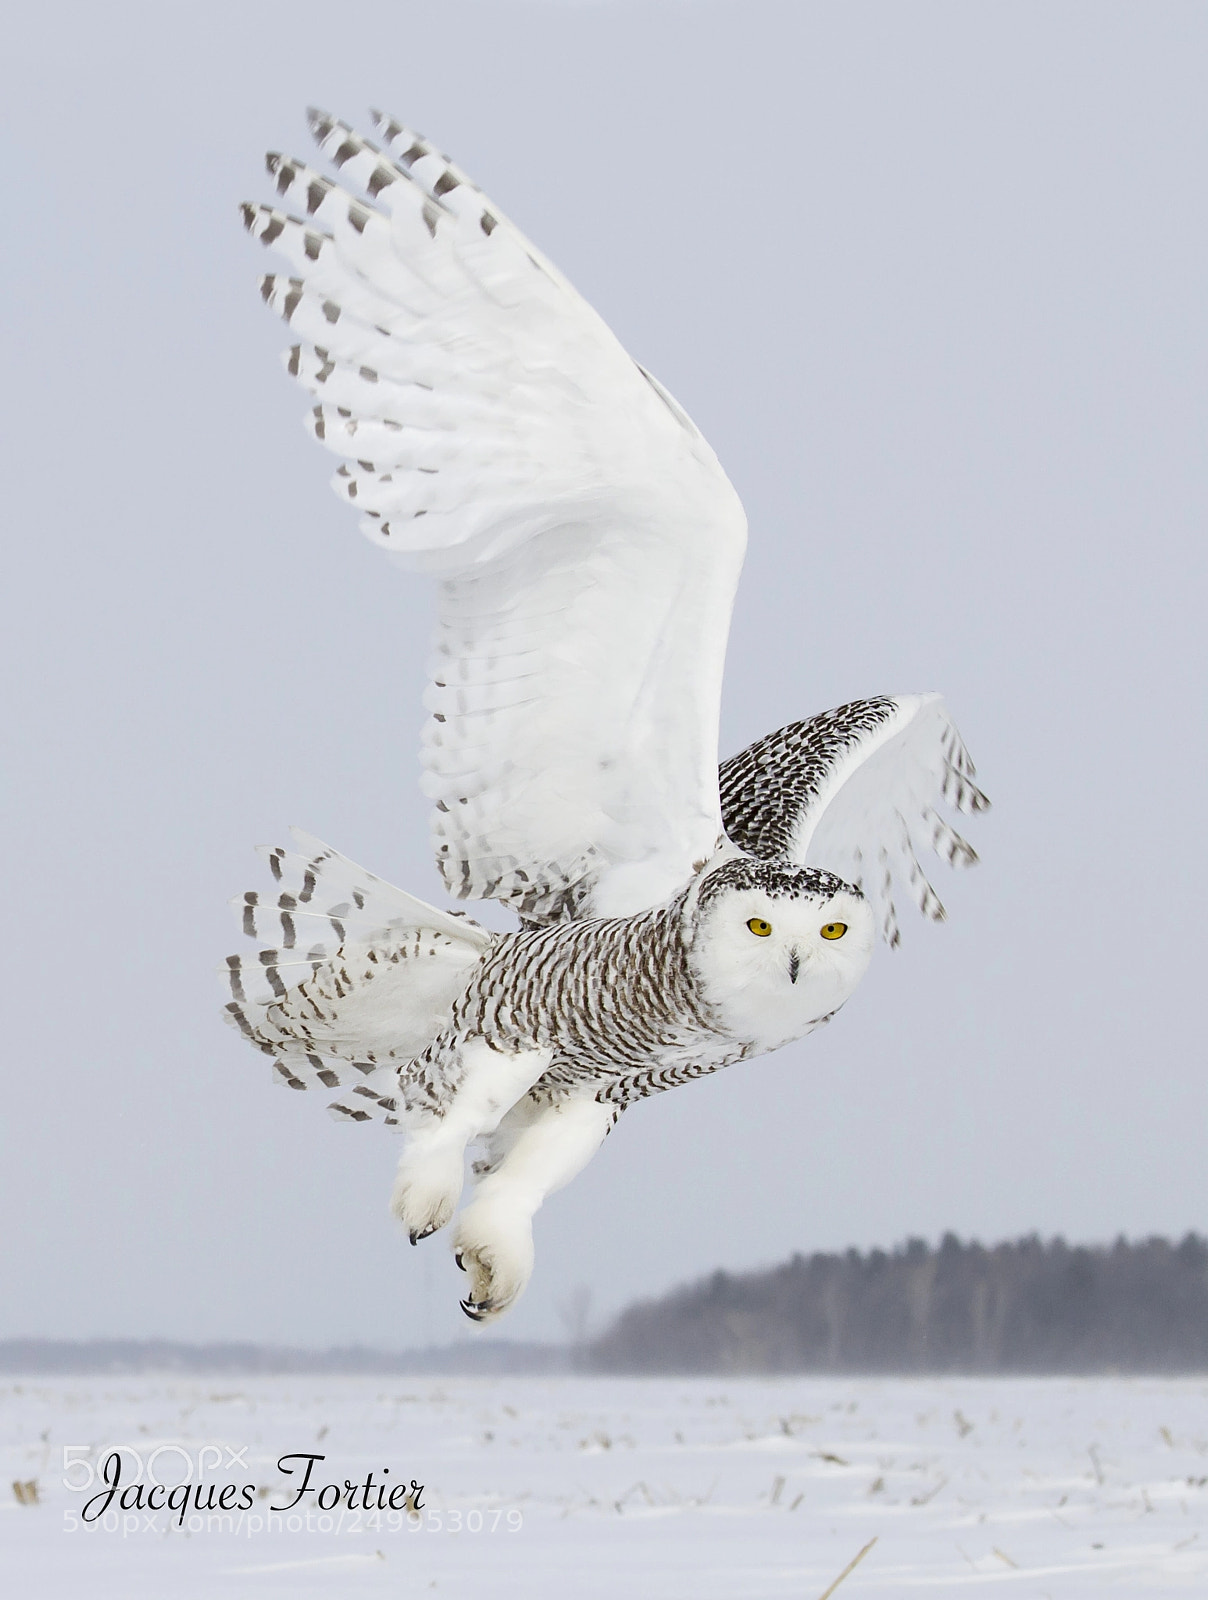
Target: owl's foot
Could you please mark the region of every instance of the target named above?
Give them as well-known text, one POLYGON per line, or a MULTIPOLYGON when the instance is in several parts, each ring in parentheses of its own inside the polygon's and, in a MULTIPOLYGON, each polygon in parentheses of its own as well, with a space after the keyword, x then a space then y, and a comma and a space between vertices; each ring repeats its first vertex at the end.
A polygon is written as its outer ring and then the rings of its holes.
POLYGON ((480 1323, 493 1320, 510 1308, 524 1290, 533 1270, 534 1257, 530 1216, 485 1199, 471 1204, 459 1219, 454 1243, 457 1263, 469 1276, 469 1292, 460 1305, 467 1316, 480 1323))
POLYGON ((407 1230, 413 1245, 440 1229, 451 1219, 461 1192, 463 1181, 463 1159, 461 1149, 447 1146, 424 1146, 417 1143, 406 1150, 400 1161, 391 1198, 391 1210, 407 1230))

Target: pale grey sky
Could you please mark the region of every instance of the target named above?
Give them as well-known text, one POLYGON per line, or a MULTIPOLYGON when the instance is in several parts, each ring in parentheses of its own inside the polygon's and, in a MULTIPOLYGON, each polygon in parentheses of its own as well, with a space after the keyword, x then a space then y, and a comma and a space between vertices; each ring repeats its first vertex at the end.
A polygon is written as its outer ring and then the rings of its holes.
POLYGON ((869 692, 943 690, 996 805, 975 831, 984 865, 940 886, 952 919, 939 929, 912 924, 829 1031, 794 1048, 636 1107, 585 1174, 539 1217, 537 1276, 499 1336, 557 1335, 561 1302, 590 1282, 597 1316, 693 1274, 949 1229, 991 1240, 1035 1229, 1084 1239, 1208 1228, 1203 961, 1205 383, 1208 10, 1197 4, 509 4, 118 4, 27 6, 8 20, 0 111, 5 182, 3 448, 8 568, 2 636, 8 662, 4 1107, 0 1141, 0 1336, 121 1334, 395 1345, 469 1335, 443 1239, 412 1252, 385 1214, 395 1149, 377 1130, 334 1126, 318 1102, 273 1087, 267 1066, 221 1025, 215 967, 237 940, 226 898, 258 880, 252 848, 297 822, 416 893, 437 896, 415 775, 429 592, 383 562, 325 486, 331 464, 301 431, 304 402, 277 365, 284 337, 254 290, 263 257, 238 228, 236 202, 265 195, 263 149, 305 151, 308 102, 354 118, 379 103, 429 133, 524 227, 699 421, 746 501, 753 534, 730 647, 723 752, 787 721, 869 692))

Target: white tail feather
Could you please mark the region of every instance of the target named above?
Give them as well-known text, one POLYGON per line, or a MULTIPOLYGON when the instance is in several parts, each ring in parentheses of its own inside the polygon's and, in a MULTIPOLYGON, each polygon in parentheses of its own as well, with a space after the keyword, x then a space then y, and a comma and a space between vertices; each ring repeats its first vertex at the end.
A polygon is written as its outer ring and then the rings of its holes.
POLYGON ((227 1020, 273 1060, 276 1079, 292 1088, 352 1088, 333 1109, 344 1120, 395 1119, 398 1071, 425 1049, 447 1020, 453 1005, 493 938, 469 918, 432 907, 376 877, 311 836, 292 829, 300 854, 277 846, 261 849, 276 883, 276 892, 250 891, 235 901, 245 933, 262 945, 254 954, 229 956, 223 971, 231 997, 225 1009, 227 1020))

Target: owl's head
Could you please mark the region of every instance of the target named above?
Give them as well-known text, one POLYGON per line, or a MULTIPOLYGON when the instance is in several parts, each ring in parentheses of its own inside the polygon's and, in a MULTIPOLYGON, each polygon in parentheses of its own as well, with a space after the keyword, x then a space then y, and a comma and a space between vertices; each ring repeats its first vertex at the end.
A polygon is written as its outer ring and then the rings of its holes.
POLYGON ((859 889, 822 870, 732 856, 704 870, 695 891, 689 959, 705 1000, 728 1033, 766 1051, 803 1036, 847 1001, 867 969, 876 937, 872 912, 859 889))

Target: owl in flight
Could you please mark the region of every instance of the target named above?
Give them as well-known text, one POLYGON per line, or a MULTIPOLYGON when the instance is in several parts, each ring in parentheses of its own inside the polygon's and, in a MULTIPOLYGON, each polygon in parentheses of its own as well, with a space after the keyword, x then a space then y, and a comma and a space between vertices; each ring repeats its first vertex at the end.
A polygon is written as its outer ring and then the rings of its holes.
POLYGON ((741 504, 707 443, 666 389, 629 357, 594 311, 470 180, 421 137, 378 114, 375 143, 325 114, 310 112, 311 134, 339 181, 297 160, 268 156, 277 202, 242 207, 247 230, 288 262, 288 274, 264 277, 261 294, 294 334, 285 365, 313 399, 309 430, 341 460, 333 484, 389 558, 433 576, 440 598, 422 757, 437 867, 452 897, 496 899, 518 914, 518 929, 500 934, 407 895, 308 836, 264 853, 275 884, 237 902, 257 953, 228 959, 229 1017, 290 1087, 337 1089, 336 1116, 398 1127, 404 1139, 391 1205, 414 1243, 444 1227, 457 1211, 470 1147, 475 1187, 454 1228, 454 1254, 469 1278, 463 1310, 479 1322, 500 1315, 521 1295, 533 1268, 532 1217, 546 1196, 582 1170, 628 1103, 789 1043, 829 1020, 860 983, 878 935, 897 944, 895 901, 903 887, 926 917, 944 916, 918 857, 932 851, 961 866, 976 856, 936 808, 984 809, 969 757, 938 695, 875 696, 781 728, 717 767, 719 704, 727 630, 747 532, 741 504))

